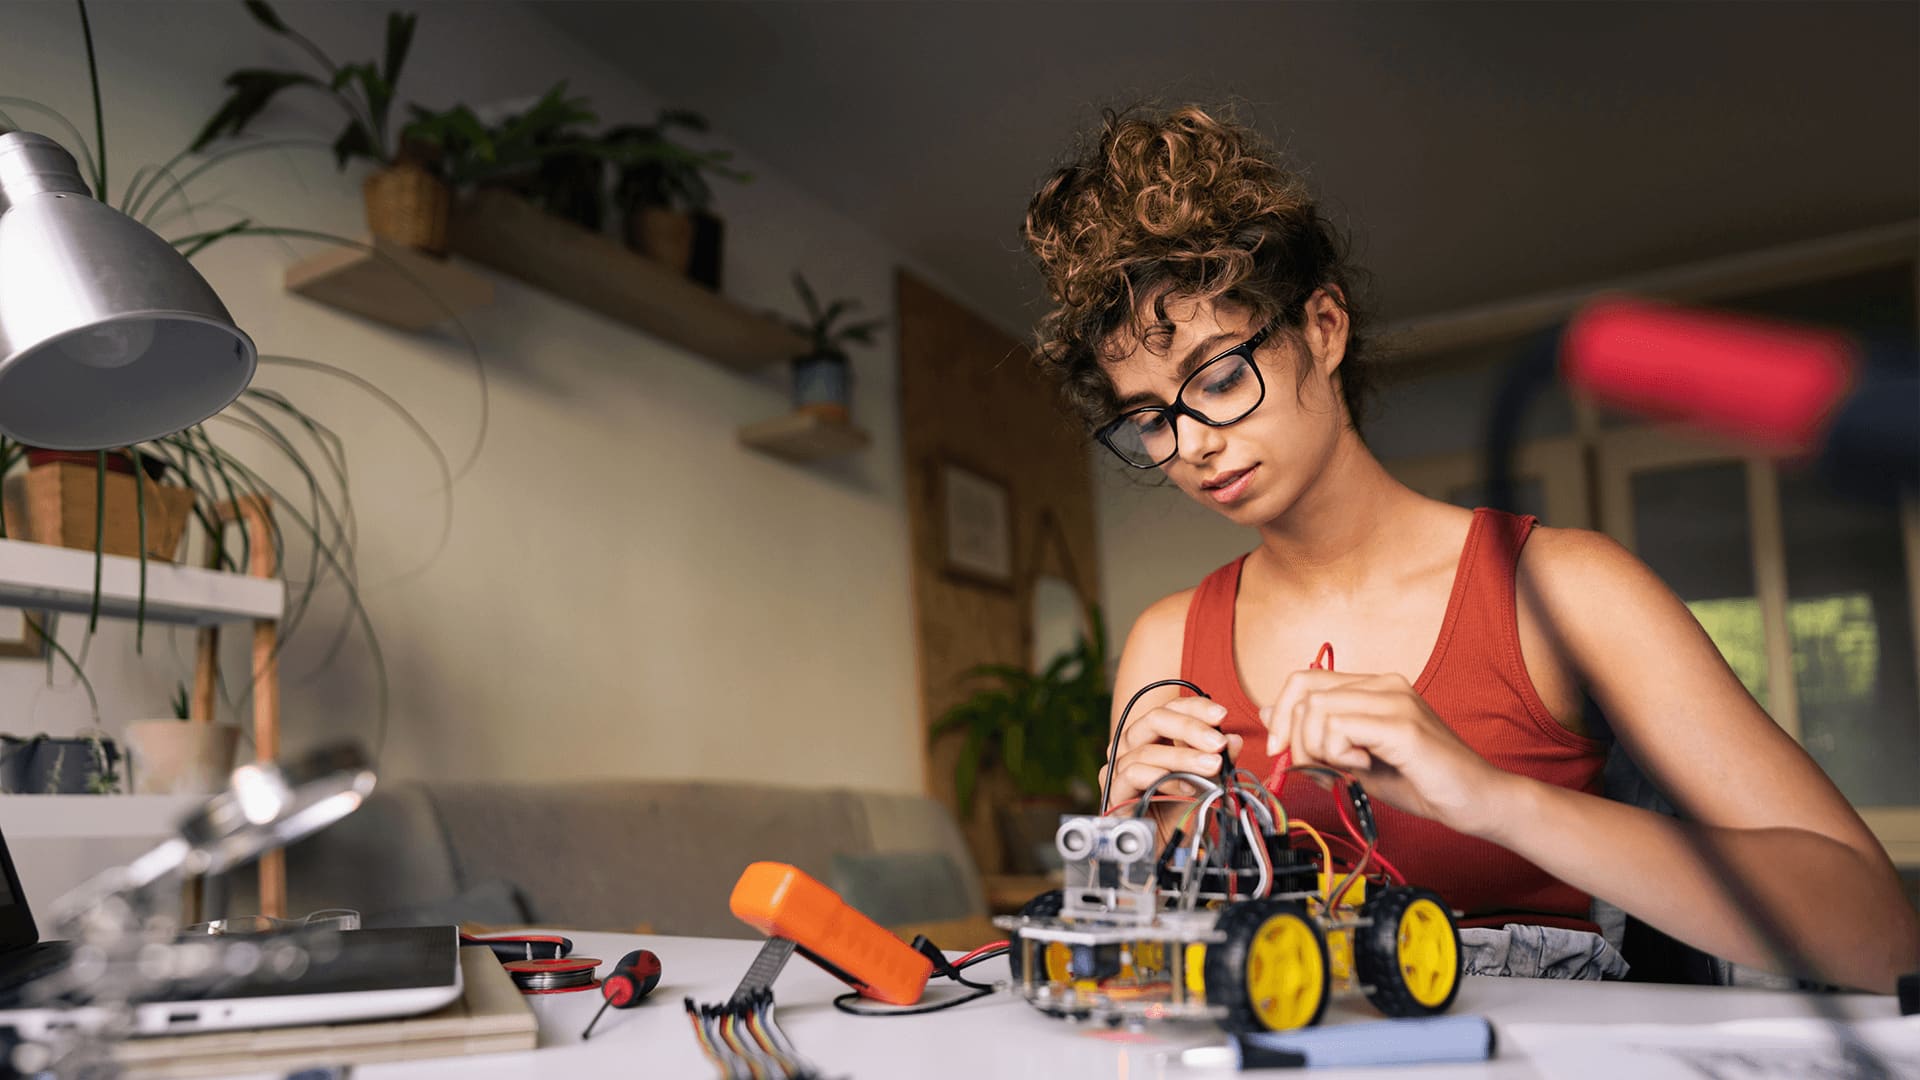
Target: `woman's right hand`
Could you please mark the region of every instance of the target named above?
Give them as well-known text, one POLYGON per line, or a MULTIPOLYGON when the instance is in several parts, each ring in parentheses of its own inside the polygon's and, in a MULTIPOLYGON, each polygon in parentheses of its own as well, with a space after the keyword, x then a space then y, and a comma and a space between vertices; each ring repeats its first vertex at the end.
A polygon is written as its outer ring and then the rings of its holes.
MULTIPOLYGON (((1238 758, 1243 740, 1239 735, 1225 735, 1218 729, 1228 713, 1225 707, 1200 696, 1177 697, 1143 714, 1131 715, 1120 738, 1115 760, 1102 770, 1101 779, 1105 784, 1111 770, 1111 789, 1104 812, 1138 797, 1156 780, 1170 772, 1189 772, 1204 776, 1217 775, 1221 766, 1220 749, 1227 748, 1238 758)), ((1192 796, 1195 792, 1182 780, 1161 785, 1156 794, 1192 796)))

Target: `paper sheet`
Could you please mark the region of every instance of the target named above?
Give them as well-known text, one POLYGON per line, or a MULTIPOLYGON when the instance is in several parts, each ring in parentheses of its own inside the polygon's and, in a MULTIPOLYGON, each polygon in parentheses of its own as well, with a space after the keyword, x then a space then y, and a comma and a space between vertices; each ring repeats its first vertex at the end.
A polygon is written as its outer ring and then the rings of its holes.
MULTIPOLYGON (((1502 1054, 1518 1050, 1529 1058, 1541 1076, 1579 1080, 1789 1080, 1852 1080, 1865 1074, 1860 1064, 1847 1056, 1834 1027, 1818 1020, 1795 1018, 1699 1025, 1662 1025, 1522 1024, 1497 1026, 1502 1054)), ((1876 1053, 1891 1077, 1920 1079, 1920 1017, 1863 1020, 1849 1025, 1861 1043, 1876 1053)))

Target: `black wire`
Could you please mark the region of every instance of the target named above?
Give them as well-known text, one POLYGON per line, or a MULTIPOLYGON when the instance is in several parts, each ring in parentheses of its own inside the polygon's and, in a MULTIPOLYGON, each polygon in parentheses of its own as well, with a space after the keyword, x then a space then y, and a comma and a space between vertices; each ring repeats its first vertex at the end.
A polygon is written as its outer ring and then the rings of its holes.
POLYGON ((1006 956, 1012 947, 1010 943, 982 953, 958 964, 946 961, 943 953, 936 966, 936 972, 973 991, 969 994, 948 1000, 921 1005, 860 1009, 852 1007, 851 1003, 861 996, 857 990, 838 995, 833 1001, 835 1008, 850 1015, 872 1017, 915 1015, 940 1011, 977 1000, 996 992, 997 986, 965 979, 960 973, 978 964, 1006 956))
MULTIPOLYGON (((1487 442, 1485 489, 1489 505, 1513 513, 1513 460, 1522 419, 1538 394, 1554 382, 1558 372, 1558 354, 1561 326, 1538 336, 1511 368, 1497 394, 1491 416, 1487 442)), ((1806 983, 1820 983, 1808 959, 1746 879, 1712 842, 1704 828, 1696 829, 1683 819, 1680 831, 1687 844, 1721 883, 1723 894, 1770 949, 1792 977, 1806 983)), ((1814 1012, 1832 1027, 1846 1061, 1862 1076, 1876 1080, 1892 1075, 1878 1052, 1861 1037, 1829 994, 1817 991, 1809 993, 1814 1012)))
POLYGON ((834 998, 833 1003, 837 1009, 850 1015, 866 1017, 880 1017, 917 1015, 935 1012, 972 1002, 996 992, 994 987, 987 986, 960 997, 939 1002, 914 1006, 862 1009, 853 1007, 850 1003, 861 996, 858 991, 849 991, 834 998))
POLYGON ((1123 710, 1115 728, 1107 758, 1107 775, 1103 783, 1100 804, 1100 813, 1104 816, 1107 812, 1119 742, 1132 709, 1143 695, 1152 690, 1168 686, 1179 686, 1193 691, 1196 695, 1211 700, 1210 695, 1194 684, 1181 679, 1167 679, 1148 684, 1135 693, 1123 710))

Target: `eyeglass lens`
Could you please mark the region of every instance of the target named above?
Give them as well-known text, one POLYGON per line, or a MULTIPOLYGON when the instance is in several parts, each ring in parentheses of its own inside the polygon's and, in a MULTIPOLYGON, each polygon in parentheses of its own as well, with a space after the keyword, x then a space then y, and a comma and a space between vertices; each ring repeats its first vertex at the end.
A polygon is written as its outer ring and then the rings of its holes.
MULTIPOLYGON (((1217 427, 1242 419, 1261 403, 1264 388, 1248 357, 1241 351, 1217 358, 1199 370, 1183 386, 1179 403, 1217 427)), ((1176 417, 1170 408, 1154 408, 1131 412, 1109 431, 1108 440, 1114 450, 1129 461, 1144 466, 1158 465, 1172 458, 1176 451, 1176 417)))

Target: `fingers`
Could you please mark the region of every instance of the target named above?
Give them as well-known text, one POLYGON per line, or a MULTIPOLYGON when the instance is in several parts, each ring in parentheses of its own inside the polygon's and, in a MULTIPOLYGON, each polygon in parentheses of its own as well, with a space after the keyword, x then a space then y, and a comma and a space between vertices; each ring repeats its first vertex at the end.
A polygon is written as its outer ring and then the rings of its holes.
POLYGON ((1140 746, 1163 741, 1183 744, 1213 753, 1227 745, 1225 738, 1217 729, 1227 715, 1226 707, 1202 698, 1193 697, 1176 699, 1130 720, 1121 735, 1119 753, 1122 757, 1140 746))
POLYGON ((1348 769, 1368 769, 1379 758, 1396 764, 1413 732, 1393 694, 1365 689, 1347 688, 1311 692, 1296 705, 1289 744, 1295 764, 1325 764, 1348 769))
POLYGON ((1308 669, 1290 672, 1270 707, 1262 711, 1261 717, 1268 727, 1267 753, 1272 756, 1292 743, 1291 734, 1300 703, 1309 694, 1344 687, 1365 686, 1385 690, 1405 681, 1396 675, 1367 675, 1308 669))
MULTIPOLYGON (((1109 805, 1118 805, 1138 796, 1156 781, 1170 772, 1187 772, 1205 776, 1211 775, 1220 769, 1220 759, 1217 753, 1206 753, 1187 746, 1156 743, 1139 747, 1127 754, 1122 755, 1114 767, 1109 805)), ((1193 795, 1192 787, 1181 781, 1174 781, 1160 786, 1159 793, 1193 795)), ((1108 771, 1103 769, 1102 778, 1104 783, 1108 771)))

